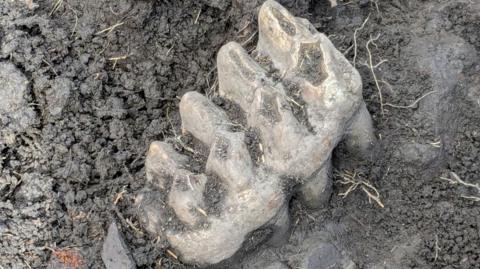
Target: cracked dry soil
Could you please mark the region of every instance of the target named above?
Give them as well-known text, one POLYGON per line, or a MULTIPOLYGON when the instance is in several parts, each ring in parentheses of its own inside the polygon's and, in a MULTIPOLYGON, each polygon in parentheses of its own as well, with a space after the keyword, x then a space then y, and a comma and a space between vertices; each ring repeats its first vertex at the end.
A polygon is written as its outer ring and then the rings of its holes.
MULTIPOLYGON (((54 260, 73 261, 76 267, 104 268, 100 253, 110 222, 116 220, 138 268, 191 268, 172 257, 164 240, 149 237, 139 226, 133 201, 145 182, 144 160, 147 147, 152 141, 180 135, 179 98, 188 90, 215 96, 217 89, 215 57, 221 45, 235 40, 249 50, 256 44, 256 15, 262 0, 207 1, 71 0, 56 1, 34 0, 30 10, 23 0, 0 2, 0 77, 15 77, 20 84, 9 92, 5 84, 0 85, 0 236, 0 267, 5 268, 47 268, 54 260)), ((480 268, 480 203, 472 198, 480 196, 474 188, 449 182, 457 177, 466 182, 480 185, 480 5, 478 1, 460 0, 404 1, 338 1, 337 7, 330 9, 328 1, 282 0, 282 4, 295 15, 309 19, 320 32, 325 33, 349 61, 354 62, 362 77, 364 98, 372 115, 378 142, 371 160, 359 161, 346 156, 340 147, 334 154, 334 166, 339 170, 334 175, 333 195, 325 209, 314 211, 307 210, 294 198, 290 204, 293 228, 289 242, 280 248, 245 247, 240 258, 224 268, 252 268, 268 259, 283 261, 292 268, 297 266, 294 254, 302 251, 305 241, 314 241, 320 233, 340 249, 360 268, 480 268), (384 209, 358 189, 343 197, 339 195, 348 189, 340 175, 347 171, 354 171, 378 189, 384 209), (381 110, 378 85, 383 99, 383 114, 381 110), (368 40, 379 38, 367 47, 368 40)), ((213 98, 216 103, 227 110, 235 122, 242 121, 242 115, 229 102, 213 98)), ((195 141, 184 137, 182 143, 199 148, 195 141)), ((251 241, 260 240, 265 235, 260 232, 252 235, 251 241)), ((202 163, 204 156, 196 156, 198 165, 202 163)), ((218 193, 211 192, 212 200, 218 199, 218 193)))

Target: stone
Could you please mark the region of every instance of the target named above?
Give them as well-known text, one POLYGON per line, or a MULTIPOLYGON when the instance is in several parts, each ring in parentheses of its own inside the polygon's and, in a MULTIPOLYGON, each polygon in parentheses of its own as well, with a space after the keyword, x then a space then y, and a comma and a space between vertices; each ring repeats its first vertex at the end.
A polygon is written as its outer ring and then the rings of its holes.
POLYGON ((112 222, 109 227, 107 236, 104 242, 101 256, 105 266, 108 269, 115 269, 122 268, 129 269, 136 268, 135 263, 127 246, 115 222, 112 222))

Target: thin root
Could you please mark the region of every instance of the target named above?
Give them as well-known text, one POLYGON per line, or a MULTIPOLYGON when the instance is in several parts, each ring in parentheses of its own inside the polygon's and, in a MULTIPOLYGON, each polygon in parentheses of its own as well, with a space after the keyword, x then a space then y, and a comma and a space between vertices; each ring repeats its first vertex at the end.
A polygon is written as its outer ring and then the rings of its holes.
POLYGON ((353 47, 354 49, 353 66, 356 67, 357 48, 357 35, 358 31, 362 30, 365 26, 368 20, 369 20, 370 14, 369 14, 360 27, 355 29, 353 39, 354 43, 353 47))
POLYGON ((117 23, 111 26, 96 33, 95 34, 95 35, 99 35, 105 33, 106 31, 107 35, 111 33, 114 29, 124 24, 124 22, 120 22, 118 23, 117 23))
POLYGON ((348 196, 348 195, 359 187, 363 190, 363 191, 368 197, 370 203, 372 199, 382 208, 384 208, 384 204, 382 202, 380 198, 380 194, 376 188, 369 182, 360 178, 361 174, 356 172, 347 171, 337 174, 343 179, 339 182, 343 185, 350 185, 345 192, 338 194, 344 198, 348 196))
POLYGON ((376 45, 375 44, 374 42, 379 39, 380 35, 379 33, 375 38, 370 37, 366 44, 366 47, 368 55, 368 60, 369 64, 368 64, 370 69, 376 86, 378 91, 379 98, 380 104, 380 108, 382 116, 384 115, 384 108, 383 97, 380 85, 375 72, 373 63, 371 51, 369 47, 370 44, 376 45))
POLYGON ((391 103, 385 103, 384 106, 388 106, 396 108, 405 109, 414 108, 417 104, 419 102, 426 97, 436 92, 436 89, 425 94, 416 100, 411 104, 406 106, 390 104, 391 103))
MULTIPOLYGON (((478 183, 476 184, 471 183, 464 181, 454 172, 450 172, 450 174, 452 177, 453 178, 441 177, 439 178, 446 181, 453 185, 459 184, 470 188, 472 188, 477 191, 476 192, 480 194, 480 186, 478 183)), ((462 198, 471 200, 476 202, 480 202, 480 196, 473 196, 461 195, 462 198)))

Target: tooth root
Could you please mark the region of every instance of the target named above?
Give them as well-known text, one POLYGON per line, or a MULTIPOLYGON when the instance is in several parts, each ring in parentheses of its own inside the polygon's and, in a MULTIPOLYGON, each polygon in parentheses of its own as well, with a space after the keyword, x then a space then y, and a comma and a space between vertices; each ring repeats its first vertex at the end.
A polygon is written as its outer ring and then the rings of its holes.
POLYGON ((347 151, 355 156, 360 157, 367 159, 371 158, 371 149, 374 144, 376 140, 373 130, 373 125, 371 117, 368 111, 364 102, 363 101, 358 111, 351 121, 350 126, 348 126, 347 132, 345 138, 345 143, 347 151))
POLYGON ((269 82, 265 74, 266 73, 247 53, 238 43, 230 42, 222 47, 219 52, 217 58, 217 65, 219 80, 219 89, 221 96, 231 100, 239 105, 244 111, 248 111, 251 103, 254 97, 254 93, 256 89, 265 83, 269 82))
POLYGON ((332 182, 330 178, 332 167, 331 160, 327 160, 321 170, 316 173, 313 177, 306 182, 302 184, 298 190, 298 196, 303 202, 307 206, 312 209, 317 209, 321 208, 326 205, 331 195, 332 187, 332 182))
POLYGON ((204 96, 196 92, 188 92, 183 96, 179 106, 182 120, 182 128, 207 145, 210 146, 213 142, 215 138, 215 134, 217 130, 224 130, 228 129, 232 126, 225 112, 219 108, 204 96))

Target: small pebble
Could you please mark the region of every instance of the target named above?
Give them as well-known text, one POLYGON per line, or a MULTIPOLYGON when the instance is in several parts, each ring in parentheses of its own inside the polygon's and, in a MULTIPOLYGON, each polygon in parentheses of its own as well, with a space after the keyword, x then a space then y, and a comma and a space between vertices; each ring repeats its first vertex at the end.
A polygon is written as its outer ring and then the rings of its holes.
POLYGON ((108 234, 104 242, 103 246, 103 250, 101 256, 106 268, 109 269, 115 269, 122 268, 129 269, 136 268, 135 263, 127 246, 115 222, 112 222, 108 230, 108 234))

